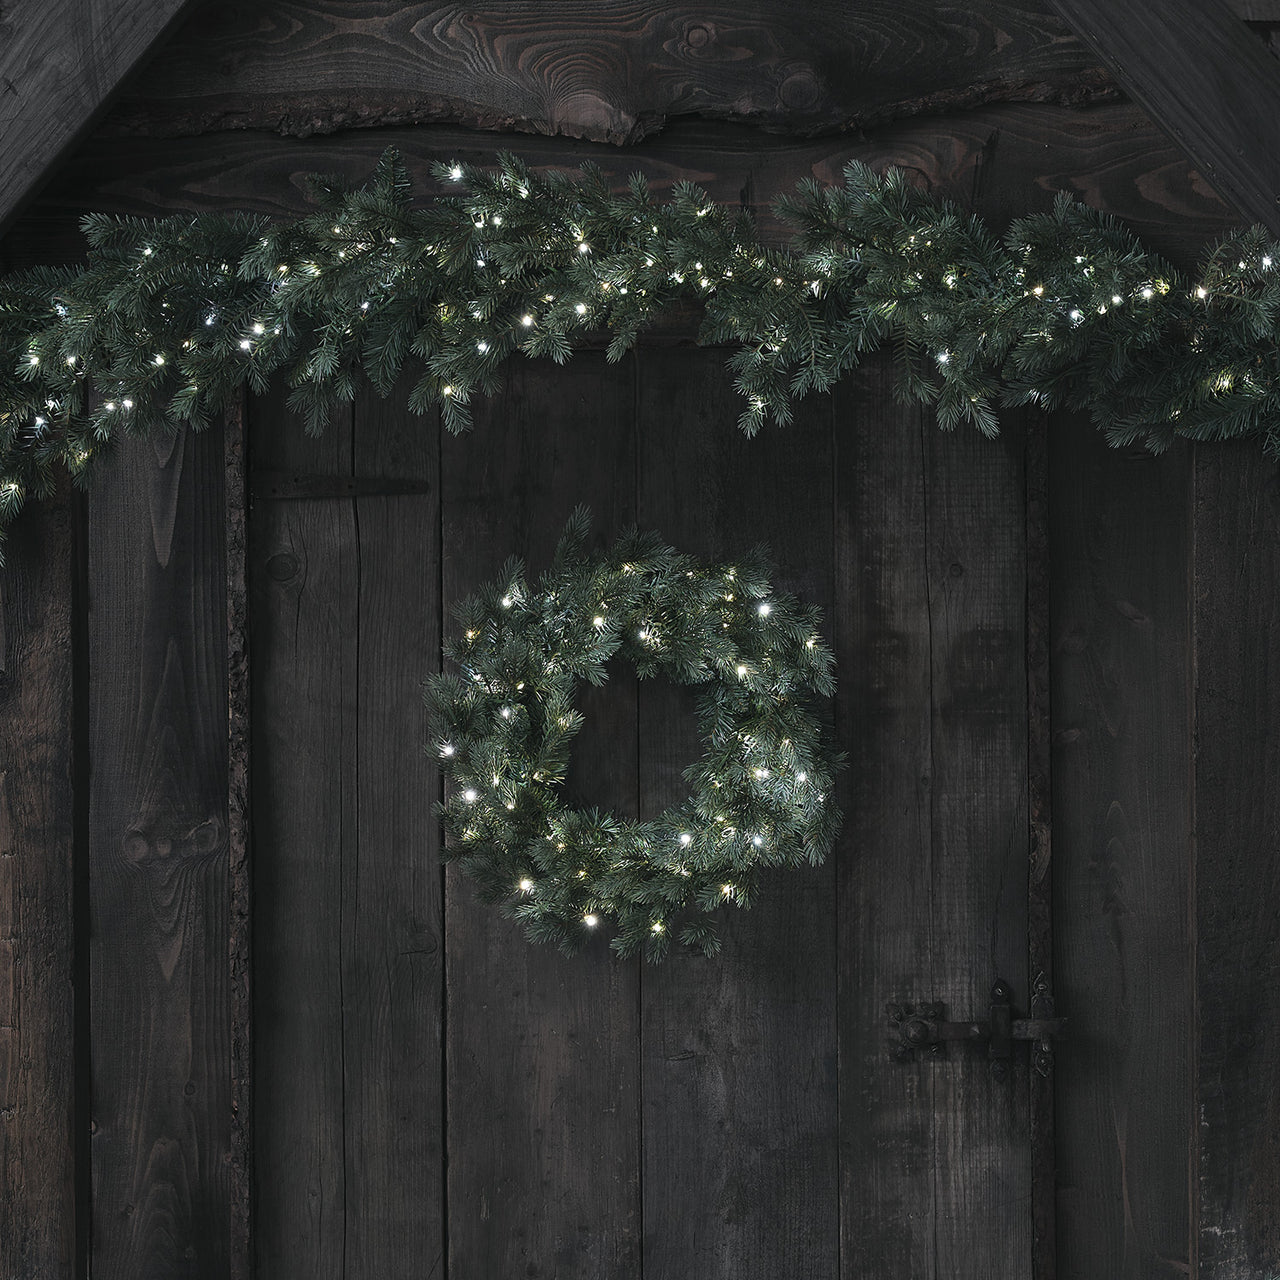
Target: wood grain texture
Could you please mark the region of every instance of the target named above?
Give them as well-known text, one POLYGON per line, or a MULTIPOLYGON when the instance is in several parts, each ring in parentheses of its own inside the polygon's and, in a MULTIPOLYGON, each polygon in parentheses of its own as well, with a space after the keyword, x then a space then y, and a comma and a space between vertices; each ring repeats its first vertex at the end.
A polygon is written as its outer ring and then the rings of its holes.
POLYGON ((0 1275, 7 1277, 70 1276, 80 1258, 76 1236, 75 1126, 88 1122, 76 1097, 75 1000, 75 939, 73 931, 73 656, 72 623, 74 558, 71 497, 65 490, 14 528, 6 547, 6 566, 0 570, 0 1275))
POLYGON ((143 3, 123 3, 119 0, 43 0, 6 5, 0 20, 0 138, 0 229, 47 176, 54 163, 86 133, 120 84, 183 14, 196 9, 196 0, 147 0, 143 3))
POLYGON ((807 135, 865 129, 895 118, 1008 101, 1083 104, 1117 97, 1109 78, 1045 4, 991 0, 960 7, 939 0, 908 7, 881 0, 851 6, 824 0, 798 7, 756 0, 746 4, 655 5, 632 0, 522 0, 479 8, 449 3, 396 4, 388 0, 269 0, 256 6, 220 5, 199 12, 182 28, 106 123, 108 131, 176 135, 237 128, 264 128, 299 137, 353 128, 435 122, 632 144, 685 116, 752 122, 779 131, 807 135))
POLYGON ((245 407, 241 399, 226 413, 224 445, 225 470, 227 605, 229 929, 231 1063, 230 1280, 252 1280, 252 1168, 253 1146, 252 1115, 253 1060, 252 1049, 252 920, 250 700, 249 608, 247 595, 248 503, 245 407))
POLYGON ((89 746, 92 765, 89 808, 92 1076, 93 1274, 107 1279, 223 1276, 228 1269, 230 1105, 226 584, 223 452, 221 432, 124 444, 103 468, 89 502, 89 746))
MULTIPOLYGON (((834 863, 825 866, 765 875, 759 903, 746 913, 728 907, 721 913, 722 953, 711 960, 675 947, 666 962, 641 974, 644 1128, 645 1280, 682 1280, 691 1274, 711 1280, 828 1280, 839 1272, 837 1151, 836 954, 838 929, 834 863)), ((639 520, 681 550, 717 561, 766 541, 777 564, 775 586, 821 608, 827 629, 833 624, 832 405, 830 397, 812 397, 786 431, 769 430, 751 441, 726 428, 735 418, 734 393, 720 373, 720 352, 677 350, 643 352, 639 358, 639 520)), ((640 795, 642 816, 651 818, 689 795, 683 774, 706 750, 697 732, 693 690, 646 681, 640 687, 640 795)))
MULTIPOLYGON (((601 937, 575 958, 529 943, 517 925, 476 901, 466 877, 452 867, 447 871, 447 1050, 449 1162, 449 1264, 451 1276, 605 1277, 637 1280, 641 1273, 639 1016, 636 961, 618 962, 601 937)), ((516 371, 501 396, 477 409, 475 434, 443 442, 444 613, 498 572, 510 554, 523 554, 534 572, 547 563, 564 522, 578 502, 591 506, 599 536, 609 540, 634 520, 636 451, 631 365, 610 366, 595 352, 554 371, 535 364, 516 371)), ((580 690, 577 703, 587 722, 575 745, 566 791, 572 803, 636 815, 637 788, 635 678, 625 667, 598 691, 580 690)))
POLYGON ((1184 151, 1197 169, 1244 218, 1280 233, 1280 151, 1275 122, 1280 119, 1280 68, 1264 46, 1223 4, 1186 0, 1164 0, 1158 11, 1097 0, 1048 0, 1052 6, 1110 69, 1121 86, 1184 151))
POLYGON ((422 482, 425 492, 351 499, 260 501, 253 534, 254 615, 261 675, 255 682, 255 992, 257 1260, 261 1276, 353 1279, 443 1272, 442 912, 437 825, 430 810, 438 791, 438 775, 422 748, 427 734, 419 683, 439 660, 438 426, 389 414, 381 403, 362 398, 323 440, 290 439, 275 428, 279 400, 254 402, 255 465, 370 477, 406 475, 422 482))
MULTIPOLYGON (((784 230, 768 209, 772 198, 806 176, 837 184, 849 159, 859 159, 878 169, 897 164, 915 181, 1002 223, 1012 217, 1049 208, 1060 189, 1126 220, 1158 250, 1180 263, 1194 261, 1204 243, 1240 221, 1178 151, 1135 106, 1121 104, 1080 112, 1052 106, 991 108, 951 117, 928 117, 887 125, 865 139, 803 141, 770 137, 750 128, 690 122, 669 130, 660 147, 619 151, 561 139, 522 137, 516 149, 536 166, 575 167, 589 158, 602 165, 620 188, 633 170, 645 173, 660 192, 685 179, 704 184, 717 200, 756 207, 764 235, 777 238, 784 230)), ((277 217, 295 216, 307 208, 303 178, 308 172, 338 172, 357 182, 366 179, 387 145, 402 151, 422 201, 439 191, 429 174, 432 161, 451 158, 489 164, 501 142, 492 135, 440 127, 383 130, 296 141, 229 133, 204 140, 197 149, 181 139, 96 139, 43 195, 11 239, 13 264, 67 260, 78 252, 77 218, 87 209, 155 216, 187 210, 247 208, 277 217)))
POLYGON ((1274 549, 1280 536, 1280 486, 1274 464, 1263 464, 1246 448, 1234 445, 1200 446, 1195 460, 1195 611, 1197 666, 1196 847, 1197 999, 1199 1026, 1198 1124, 1196 1128, 1199 1276, 1238 1280, 1280 1271, 1280 1063, 1275 1052, 1280 1024, 1280 863, 1276 858, 1280 819, 1275 781, 1278 764, 1275 725, 1280 714, 1278 607, 1274 549))
POLYGON ((1054 839, 1055 967, 1059 1012, 1070 1019, 1070 1035, 1057 1054, 1060 1280, 1085 1280, 1104 1275, 1120 1280, 1188 1274, 1192 1063, 1190 868, 1193 806, 1190 606, 1190 458, 1184 449, 1157 459, 1138 450, 1110 451, 1087 421, 1056 414, 1051 425, 1049 469, 1053 577, 1054 839))
POLYGON ((970 434, 942 435, 918 408, 893 405, 886 362, 881 357, 841 392, 837 508, 841 548, 839 657, 847 685, 840 706, 842 732, 853 748, 850 813, 841 878, 842 917, 850 930, 841 959, 843 1255, 855 1274, 982 1277, 1031 1274, 1030 1156, 1025 1056, 1006 1080, 993 1079, 983 1054, 953 1047, 945 1057, 902 1064, 889 1059, 884 1003, 942 1000, 950 1017, 962 1020, 985 1013, 997 975, 1013 984, 1016 1005, 1027 1008, 1028 835, 1023 432, 1012 419, 998 443, 970 434))
POLYGON ((932 685, 928 567, 923 547, 926 511, 921 413, 895 404, 890 360, 880 354, 838 393, 836 464, 838 731, 851 757, 840 795, 847 815, 837 854, 839 909, 841 1259, 845 1276, 908 1276, 932 1280, 938 1267, 932 1244, 939 1210, 934 1197, 935 1101, 938 1073, 954 1063, 892 1061, 884 1007, 891 1001, 933 1000, 947 957, 937 951, 927 922, 934 855, 931 786, 932 685))

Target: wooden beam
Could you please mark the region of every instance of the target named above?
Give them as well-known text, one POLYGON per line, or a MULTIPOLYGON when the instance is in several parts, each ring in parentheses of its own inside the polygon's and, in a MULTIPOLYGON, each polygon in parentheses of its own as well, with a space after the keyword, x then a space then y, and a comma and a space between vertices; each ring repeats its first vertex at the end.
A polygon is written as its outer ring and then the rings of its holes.
POLYGON ((97 118, 119 86, 170 29, 176 19, 197 7, 198 0, 44 0, 5 7, 0 51, 0 230, 59 160, 97 118))
POLYGON ((1053 6, 1110 70, 1120 84, 1187 155, 1198 170, 1246 218, 1280 234, 1280 69, 1261 43, 1225 5, 1194 0, 1164 0, 1156 7, 1116 4, 1111 0, 1051 0, 1053 6))

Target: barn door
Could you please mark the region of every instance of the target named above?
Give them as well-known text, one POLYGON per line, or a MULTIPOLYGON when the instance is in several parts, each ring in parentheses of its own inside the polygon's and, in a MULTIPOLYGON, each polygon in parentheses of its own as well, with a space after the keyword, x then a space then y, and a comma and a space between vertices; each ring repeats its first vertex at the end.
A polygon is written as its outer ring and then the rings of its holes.
MULTIPOLYGON (((903 1054, 885 1006, 941 1003, 927 1023, 989 1018, 994 979, 1008 983, 1008 1008, 1025 1018, 1037 977, 1050 984, 1042 513, 1043 437, 1011 419, 999 440, 938 433, 928 413, 898 405, 881 359, 829 396, 806 400, 793 427, 744 440, 721 351, 648 347, 616 366, 588 351, 563 368, 519 365, 464 439, 369 399, 319 443, 283 427, 278 401, 254 405, 250 575, 255 676, 255 1252, 259 1275, 276 1280, 440 1275, 483 1276, 833 1280, 837 1277, 1017 1279, 1052 1274, 1051 1071, 1033 1072, 1025 1046, 994 1070, 982 1044, 903 1054), (840 799, 848 815, 838 852, 823 868, 778 877, 751 913, 726 912, 720 958, 676 954, 658 968, 615 961, 602 944, 571 960, 529 945, 510 922, 476 903, 466 879, 440 867, 420 681, 433 668, 451 607, 516 551, 544 564, 570 510, 590 504, 602 537, 636 521, 697 555, 771 543, 782 587, 820 605, 840 663, 835 728, 851 756, 840 799)), ((679 797, 682 770, 699 751, 686 693, 621 672, 587 695, 570 785, 586 800, 645 816, 679 797)))

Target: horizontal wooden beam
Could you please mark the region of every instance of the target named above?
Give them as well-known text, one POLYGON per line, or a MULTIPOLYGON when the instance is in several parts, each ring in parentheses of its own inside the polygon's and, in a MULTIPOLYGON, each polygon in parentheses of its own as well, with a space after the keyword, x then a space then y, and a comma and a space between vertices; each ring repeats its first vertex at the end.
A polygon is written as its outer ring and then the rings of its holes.
POLYGON ((0 43, 0 231, 31 193, 38 188, 55 163, 95 121, 121 82, 136 68, 176 20, 195 7, 199 0, 43 0, 4 6, 0 43))
POLYGON ((1111 71, 1118 82, 1188 156, 1196 168, 1243 217, 1280 234, 1280 68, 1262 44, 1225 4, 1200 0, 1162 0, 1158 6, 1118 4, 1113 0, 1050 0, 1053 7, 1111 71))
POLYGON ((561 135, 619 144, 634 143, 682 117, 740 121, 798 135, 840 132, 911 116, 1009 102, 1090 103, 1119 96, 1110 78, 1042 0, 971 0, 959 7, 948 0, 861 0, 855 5, 823 5, 817 19, 809 6, 708 0, 695 4, 636 5, 633 0, 543 0, 538 4, 443 5, 437 0, 257 0, 248 20, 244 6, 206 5, 175 35, 163 60, 139 79, 103 126, 114 132, 174 136, 240 128, 269 129, 291 136, 426 122, 561 135))

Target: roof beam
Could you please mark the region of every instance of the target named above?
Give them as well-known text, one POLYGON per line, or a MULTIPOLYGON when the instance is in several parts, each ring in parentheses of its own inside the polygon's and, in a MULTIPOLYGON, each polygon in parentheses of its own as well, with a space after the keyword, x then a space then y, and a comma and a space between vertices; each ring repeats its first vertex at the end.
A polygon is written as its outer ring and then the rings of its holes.
POLYGON ((1261 223, 1280 236, 1280 65, 1222 0, 1161 0, 1153 6, 1106 0, 1051 0, 1052 6, 1109 69, 1116 80, 1188 156, 1197 170, 1249 221, 1261 223))
POLYGON ((180 16, 196 7, 199 0, 22 0, 4 6, 0 32, 0 231, 4 230, 18 208, 43 182, 59 159, 78 141, 98 117, 117 88, 142 61, 180 16))

